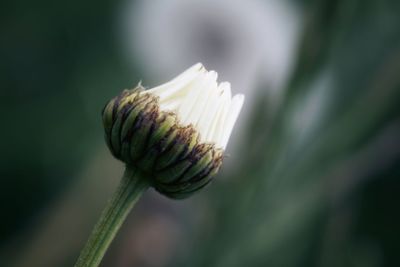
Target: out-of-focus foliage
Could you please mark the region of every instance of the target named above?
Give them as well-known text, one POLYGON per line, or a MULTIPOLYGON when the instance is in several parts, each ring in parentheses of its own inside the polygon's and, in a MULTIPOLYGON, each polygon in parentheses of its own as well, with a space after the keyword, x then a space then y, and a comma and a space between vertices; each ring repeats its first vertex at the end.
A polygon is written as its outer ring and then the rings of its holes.
POLYGON ((400 7, 399 1, 370 1, 344 0, 340 1, 309 1, 303 5, 306 16, 306 25, 296 67, 280 109, 272 116, 266 112, 265 102, 259 103, 254 112, 254 120, 249 128, 248 138, 243 141, 240 170, 232 179, 229 186, 220 183, 212 189, 214 216, 208 227, 194 230, 199 234, 191 243, 191 250, 177 266, 399 266, 398 253, 400 247, 395 239, 399 234, 400 216, 397 210, 400 185, 399 177, 400 93, 400 7))
POLYGON ((0 31, 1 39, 0 46, 1 122, 2 120, 0 166, 1 188, 1 209, 8 215, 0 221, 0 245, 21 228, 30 223, 40 209, 58 193, 63 192, 75 178, 79 170, 93 151, 94 145, 103 142, 101 133, 100 112, 108 98, 139 79, 132 74, 120 57, 113 29, 115 7, 113 1, 75 1, 57 2, 42 0, 33 2, 16 0, 18 1, 5 1, 0 4, 0 31))
MULTIPOLYGON (((252 120, 248 122, 248 133, 242 141, 240 160, 236 164, 236 172, 227 172, 205 192, 183 205, 188 205, 184 212, 177 212, 183 232, 170 263, 163 262, 153 266, 324 266, 400 266, 398 255, 400 184, 400 116, 400 2, 396 0, 300 0, 291 2, 303 11, 305 24, 294 70, 277 110, 268 109, 271 100, 261 96, 258 103, 254 103, 252 120)), ((114 36, 116 1, 3 1, 0 5, 0 85, 2 130, 0 136, 1 219, 0 224, 0 265, 18 261, 23 256, 36 254, 22 246, 32 241, 23 236, 45 208, 49 207, 85 174, 84 170, 100 147, 104 148, 100 117, 101 109, 108 99, 145 76, 139 66, 132 70, 121 54, 114 36)), ((57 257, 57 266, 70 266, 80 248, 80 244, 58 256, 46 251, 61 244, 60 240, 36 249, 38 253, 35 257, 57 257)), ((157 213, 151 201, 143 199, 147 213, 157 213)), ((116 266, 112 252, 105 260, 104 266, 116 266)), ((66 216, 65 225, 84 219, 66 216)), ((128 253, 141 254, 128 244, 128 253)), ((150 252, 154 258, 161 257, 155 250, 150 252)), ((66 236, 75 234, 67 231, 66 236)))

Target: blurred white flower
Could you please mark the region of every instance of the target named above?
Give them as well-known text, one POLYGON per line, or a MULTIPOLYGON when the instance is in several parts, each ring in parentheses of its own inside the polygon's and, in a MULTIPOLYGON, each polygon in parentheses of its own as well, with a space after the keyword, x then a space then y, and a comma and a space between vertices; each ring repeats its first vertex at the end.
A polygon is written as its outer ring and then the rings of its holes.
POLYGON ((286 1, 276 0, 263 1, 259 0, 238 1, 232 0, 204 0, 200 1, 169 0, 137 1, 129 0, 122 8, 123 41, 128 57, 137 65, 143 66, 152 79, 161 81, 184 68, 193 62, 203 62, 207 67, 218 70, 220 77, 224 80, 229 80, 233 85, 233 91, 244 92, 250 104, 243 108, 244 121, 248 118, 251 107, 251 102, 256 98, 255 90, 261 87, 268 88, 274 100, 270 103, 277 103, 277 97, 290 72, 298 36, 300 21, 300 16, 296 9, 286 1))

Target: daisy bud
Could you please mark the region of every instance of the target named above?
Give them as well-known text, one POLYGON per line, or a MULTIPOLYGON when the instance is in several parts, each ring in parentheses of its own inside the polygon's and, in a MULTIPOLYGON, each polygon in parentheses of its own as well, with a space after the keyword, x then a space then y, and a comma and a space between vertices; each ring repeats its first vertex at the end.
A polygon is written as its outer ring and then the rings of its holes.
POLYGON ((244 95, 231 96, 231 90, 229 82, 217 83, 217 73, 213 71, 207 71, 199 62, 174 79, 160 86, 147 90, 140 85, 130 90, 125 90, 106 105, 102 113, 107 145, 114 156, 125 163, 130 167, 138 169, 150 180, 150 184, 161 193, 172 198, 183 198, 188 196, 207 185, 218 171, 221 166, 225 149, 244 100, 244 95))

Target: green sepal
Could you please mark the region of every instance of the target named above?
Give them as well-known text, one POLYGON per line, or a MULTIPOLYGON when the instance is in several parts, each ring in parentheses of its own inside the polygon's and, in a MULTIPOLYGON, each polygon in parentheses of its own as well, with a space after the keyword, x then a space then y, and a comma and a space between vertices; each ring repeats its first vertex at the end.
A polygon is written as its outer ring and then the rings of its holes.
POLYGON ((212 179, 212 176, 207 176, 194 183, 186 182, 181 183, 173 186, 169 185, 158 184, 156 188, 159 192, 171 198, 178 199, 183 199, 188 197, 192 195, 210 183, 212 179))
POLYGON ((128 133, 135 127, 135 123, 138 116, 148 104, 152 101, 151 98, 147 98, 145 99, 139 103, 134 103, 130 104, 133 105, 133 109, 132 109, 127 117, 124 122, 121 133, 121 139, 124 140, 126 139, 128 133))
POLYGON ((104 108, 102 114, 103 124, 106 134, 110 134, 113 124, 113 109, 115 102, 115 98, 108 102, 108 103, 104 108))
POLYGON ((213 154, 212 150, 208 150, 202 157, 192 164, 189 170, 187 170, 183 176, 180 181, 185 182, 183 181, 188 181, 194 178, 206 168, 209 166, 213 159, 213 154))
POLYGON ((134 129, 134 133, 131 138, 130 147, 130 155, 133 161, 137 161, 144 155, 147 141, 150 133, 149 134, 150 130, 153 126, 154 120, 151 118, 152 114, 152 109, 156 107, 149 103, 147 107, 145 107, 141 110, 141 114, 138 115, 139 117, 135 124, 134 129))
POLYGON ((156 180, 161 183, 169 184, 179 180, 183 174, 192 164, 193 163, 189 160, 187 159, 168 167, 161 171, 157 172, 156 176, 156 180))
POLYGON ((111 149, 113 154, 119 159, 121 150, 120 152, 121 147, 120 134, 123 117, 123 115, 122 113, 118 113, 116 120, 113 125, 110 136, 111 145, 112 149, 111 149))
POLYGON ((155 128, 152 135, 150 136, 148 144, 148 147, 152 147, 155 144, 160 142, 162 138, 164 138, 171 129, 171 128, 176 126, 177 121, 176 117, 168 114, 165 114, 156 120, 155 127, 155 128))
POLYGON ((162 154, 158 160, 157 165, 157 170, 163 169, 172 164, 176 161, 184 158, 188 156, 191 151, 198 141, 198 133, 189 126, 189 127, 183 129, 179 129, 176 137, 172 140, 170 145, 171 147, 166 152, 162 154))

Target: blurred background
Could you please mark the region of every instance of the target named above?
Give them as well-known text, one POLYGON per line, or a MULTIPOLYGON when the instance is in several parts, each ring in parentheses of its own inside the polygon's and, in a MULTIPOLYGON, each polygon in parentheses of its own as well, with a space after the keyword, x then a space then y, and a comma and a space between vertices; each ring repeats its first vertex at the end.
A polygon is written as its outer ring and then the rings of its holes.
POLYGON ((357 266, 363 267, 400 266, 400 139, 400 2, 396 0, 252 0, 244 1, 226 0, 184 1, 106 0, 94 1, 6 0, 0 2, 0 113, 2 123, 0 135, 0 210, 0 266, 33 267, 73 266, 76 259, 101 211, 122 175, 123 165, 113 158, 104 144, 100 113, 103 105, 123 89, 133 87, 141 80, 145 86, 152 87, 165 82, 195 63, 200 61, 209 69, 218 71, 220 81, 230 80, 234 93, 246 94, 246 101, 227 151, 228 155, 222 171, 212 185, 188 200, 176 201, 165 198, 151 190, 145 194, 128 219, 106 255, 101 266, 127 267, 132 266, 156 267, 163 266, 219 267, 252 266, 357 266))

